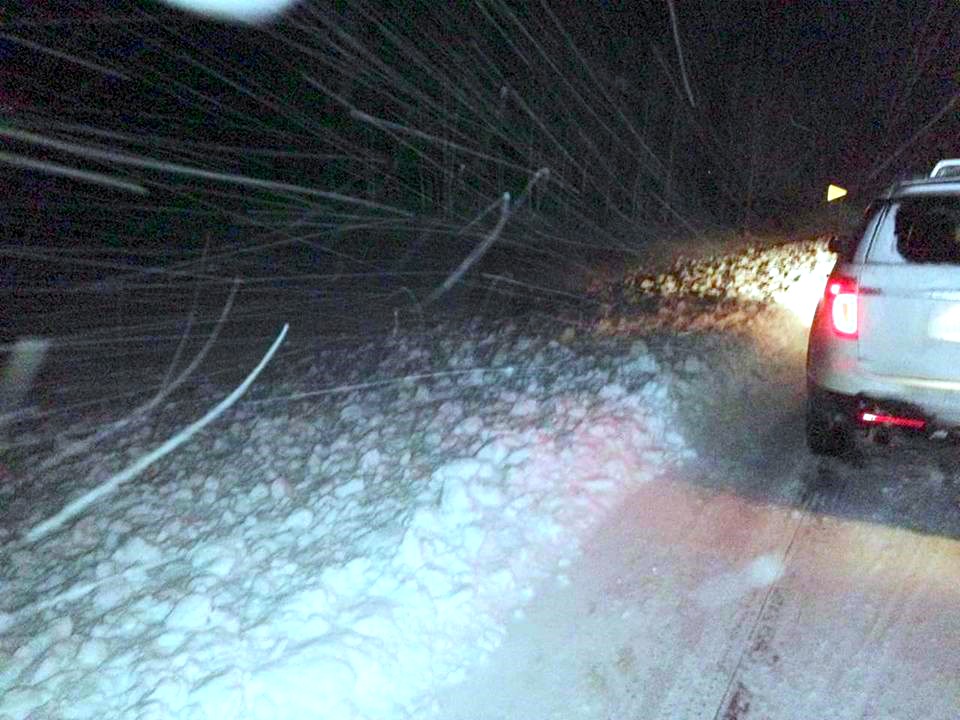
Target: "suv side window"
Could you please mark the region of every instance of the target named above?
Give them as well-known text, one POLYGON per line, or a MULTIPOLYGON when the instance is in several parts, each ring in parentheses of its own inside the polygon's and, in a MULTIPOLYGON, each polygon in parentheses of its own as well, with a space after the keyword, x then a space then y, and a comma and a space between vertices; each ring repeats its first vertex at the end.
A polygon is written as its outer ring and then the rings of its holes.
POLYGON ((958 198, 926 196, 902 199, 895 213, 895 240, 897 252, 908 262, 918 263, 960 264, 960 202, 958 198))

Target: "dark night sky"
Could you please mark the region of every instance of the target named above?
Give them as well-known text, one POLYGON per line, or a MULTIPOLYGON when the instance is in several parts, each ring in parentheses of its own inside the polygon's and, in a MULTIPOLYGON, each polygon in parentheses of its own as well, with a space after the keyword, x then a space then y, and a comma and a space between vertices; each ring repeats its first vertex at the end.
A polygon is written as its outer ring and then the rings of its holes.
MULTIPOLYGON (((747 82, 757 102, 790 132, 794 123, 809 130, 810 145, 821 158, 823 171, 862 177, 886 155, 906 141, 957 92, 960 55, 960 4, 949 0, 874 2, 795 1, 747 2, 683 2, 676 3, 691 82, 706 116, 717 116, 731 102, 738 102, 738 82, 747 82)), ((676 58, 665 3, 603 3, 589 15, 599 19, 596 33, 585 13, 580 15, 582 42, 589 43, 595 33, 603 39, 593 42, 614 71, 630 76, 644 71, 629 59, 640 54, 642 46, 655 41, 672 60, 676 58)), ((904 158, 924 166, 944 152, 960 153, 960 125, 957 110, 904 158)))
MULTIPOLYGON (((898 173, 927 165, 943 153, 960 154, 956 108, 878 174, 876 169, 957 92, 957 68, 960 63, 960 4, 952 0, 879 2, 690 2, 676 0, 684 53, 697 106, 693 114, 723 151, 712 155, 710 162, 740 164, 737 146, 752 128, 760 127, 768 143, 783 145, 786 160, 810 167, 812 185, 827 177, 845 177, 853 184, 864 183, 872 170, 882 184, 898 173)), ((183 41, 248 68, 248 76, 283 92, 304 96, 308 89, 282 75, 290 71, 261 55, 271 41, 258 32, 194 20, 152 3, 24 2, 18 7, 8 3, 0 21, 0 31, 56 49, 59 43, 106 64, 149 75, 149 68, 173 68, 151 48, 157 25, 107 22, 117 17, 138 19, 141 7, 177 31, 183 41)), ((0 37, 0 99, 15 113, 30 110, 63 119, 79 119, 115 130, 172 126, 216 140, 232 137, 228 121, 222 127, 155 89, 106 77, 0 37)), ((676 75, 677 59, 666 2, 593 1, 580 3, 552 2, 553 9, 603 79, 629 89, 623 103, 649 101, 650 87, 671 95, 670 85, 654 83, 663 70, 650 58, 654 47, 676 75)), ((402 4, 383 4, 386 13, 405 20, 413 36, 423 31, 408 18, 422 16, 402 4)), ((223 90, 199 73, 181 73, 179 79, 213 95, 223 90)), ((542 12, 532 3, 512 3, 519 15, 536 16, 542 28, 542 12)), ((512 62, 512 72, 522 73, 522 67, 512 62)), ((457 14, 456 3, 446 12, 457 14)))

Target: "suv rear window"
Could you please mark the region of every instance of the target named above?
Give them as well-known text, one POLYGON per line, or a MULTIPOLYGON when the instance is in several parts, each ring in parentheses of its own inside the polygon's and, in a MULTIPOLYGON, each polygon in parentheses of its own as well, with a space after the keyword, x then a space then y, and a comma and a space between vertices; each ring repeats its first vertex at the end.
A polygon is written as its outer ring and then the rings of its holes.
POLYGON ((960 198, 953 196, 922 196, 902 198, 895 209, 895 230, 896 249, 905 260, 912 263, 935 263, 960 264, 960 198))

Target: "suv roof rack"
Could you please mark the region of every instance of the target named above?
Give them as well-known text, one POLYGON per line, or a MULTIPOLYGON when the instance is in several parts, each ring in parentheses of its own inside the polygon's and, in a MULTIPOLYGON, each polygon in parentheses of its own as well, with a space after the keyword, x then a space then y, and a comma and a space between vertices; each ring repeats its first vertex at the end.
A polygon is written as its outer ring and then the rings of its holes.
POLYGON ((930 174, 929 178, 935 178, 960 176, 960 159, 945 159, 937 162, 930 174))

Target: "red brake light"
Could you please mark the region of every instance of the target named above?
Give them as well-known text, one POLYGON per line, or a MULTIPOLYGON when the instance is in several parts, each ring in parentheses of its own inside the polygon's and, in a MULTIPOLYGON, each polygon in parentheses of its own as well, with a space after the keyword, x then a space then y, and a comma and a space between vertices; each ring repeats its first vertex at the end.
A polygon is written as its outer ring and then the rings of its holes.
POLYGON ((836 335, 846 338, 856 338, 858 334, 858 291, 857 282, 854 278, 839 275, 830 277, 827 283, 825 296, 831 327, 836 335))
POLYGON ((926 421, 922 419, 895 415, 874 413, 874 412, 863 411, 859 413, 859 419, 866 424, 885 424, 919 430, 923 430, 926 426, 926 421))

